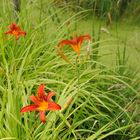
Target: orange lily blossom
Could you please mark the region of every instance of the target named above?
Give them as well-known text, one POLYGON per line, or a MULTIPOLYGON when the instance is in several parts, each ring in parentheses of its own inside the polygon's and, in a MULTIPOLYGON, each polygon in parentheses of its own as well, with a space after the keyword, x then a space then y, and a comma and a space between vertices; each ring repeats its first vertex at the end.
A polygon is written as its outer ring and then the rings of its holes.
POLYGON ((22 108, 20 111, 22 113, 32 111, 39 111, 40 118, 41 122, 45 123, 46 121, 45 115, 45 111, 49 110, 53 111, 62 109, 61 108, 61 106, 56 103, 52 101, 51 102, 51 97, 55 95, 55 93, 53 92, 48 92, 48 95, 45 95, 44 84, 41 84, 38 88, 37 92, 37 96, 34 96, 33 93, 30 97, 31 101, 35 103, 33 104, 31 104, 22 108))
POLYGON ((21 30, 20 26, 19 26, 15 23, 11 23, 13 24, 9 25, 8 29, 9 27, 9 31, 8 31, 4 33, 7 34, 14 35, 17 41, 19 38, 19 36, 25 36, 26 34, 26 32, 22 30, 21 30))
POLYGON ((61 56, 62 58, 68 62, 68 59, 67 61, 66 57, 61 49, 66 45, 68 45, 76 52, 79 57, 80 55, 80 49, 83 42, 83 41, 87 40, 91 41, 91 36, 89 35, 82 35, 78 37, 76 36, 70 40, 64 40, 60 41, 57 47, 58 48, 58 52, 61 56))

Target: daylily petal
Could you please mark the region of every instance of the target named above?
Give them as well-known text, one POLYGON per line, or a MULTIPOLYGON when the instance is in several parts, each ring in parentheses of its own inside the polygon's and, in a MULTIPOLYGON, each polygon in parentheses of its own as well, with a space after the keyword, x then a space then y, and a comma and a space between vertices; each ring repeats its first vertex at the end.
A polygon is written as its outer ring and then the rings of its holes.
POLYGON ((35 102, 34 103, 39 105, 40 102, 39 101, 35 95, 34 97, 33 93, 30 97, 31 101, 35 102))
POLYGON ((67 62, 70 63, 67 59, 67 58, 64 53, 62 49, 61 51, 61 49, 57 47, 57 51, 60 56, 67 62))
POLYGON ((12 34, 12 31, 8 31, 6 32, 4 33, 6 34, 12 34))
POLYGON ((36 111, 38 107, 37 105, 33 104, 26 106, 21 109, 20 111, 21 113, 31 111, 36 111))
POLYGON ((45 111, 40 111, 39 114, 41 122, 45 123, 46 121, 45 115, 45 111))
POLYGON ((19 34, 25 36, 26 34, 26 32, 22 31, 20 31, 19 34))
POLYGON ((43 98, 45 94, 44 88, 44 84, 42 83, 38 88, 37 93, 39 98, 43 98))
POLYGON ((15 35, 17 41, 19 39, 19 35, 15 35))
POLYGON ((16 26, 16 23, 12 23, 12 24, 7 27, 11 30, 14 30, 16 26))
POLYGON ((78 43, 82 44, 83 41, 87 40, 91 40, 91 36, 89 35, 82 35, 84 36, 79 36, 77 40, 78 43))
POLYGON ((67 59, 67 58, 64 53, 63 51, 63 47, 66 45, 69 45, 71 47, 73 44, 73 42, 69 40, 63 40, 58 44, 57 49, 57 51, 62 58, 67 62, 70 63, 67 59))
POLYGON ((52 111, 57 110, 61 110, 61 106, 54 102, 48 102, 48 109, 46 110, 51 110, 52 111))
POLYGON ((77 45, 71 45, 71 46, 75 52, 79 55, 80 55, 80 44, 75 44, 77 45))
POLYGON ((16 25, 16 23, 12 23, 9 27, 9 28, 11 31, 16 30, 17 31, 21 30, 19 26, 16 25))
POLYGON ((51 90, 45 98, 45 100, 50 101, 50 99, 56 94, 53 92, 51 90))
POLYGON ((58 47, 62 48, 64 45, 72 45, 73 44, 72 41, 68 40, 62 40, 58 45, 58 47))

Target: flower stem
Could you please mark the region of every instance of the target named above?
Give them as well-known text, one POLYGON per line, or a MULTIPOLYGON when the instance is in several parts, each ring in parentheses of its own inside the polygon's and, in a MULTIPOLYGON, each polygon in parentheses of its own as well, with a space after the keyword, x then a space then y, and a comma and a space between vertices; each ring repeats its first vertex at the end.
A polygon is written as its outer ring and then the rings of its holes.
POLYGON ((79 61, 79 55, 76 59, 76 67, 77 79, 77 96, 79 94, 79 90, 80 78, 80 69, 79 64, 80 66, 79 61))

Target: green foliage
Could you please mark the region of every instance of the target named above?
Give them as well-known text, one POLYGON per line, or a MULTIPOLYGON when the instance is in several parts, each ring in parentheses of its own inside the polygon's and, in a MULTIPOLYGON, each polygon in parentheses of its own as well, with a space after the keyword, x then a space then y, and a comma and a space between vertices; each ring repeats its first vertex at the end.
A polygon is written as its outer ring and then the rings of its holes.
MULTIPOLYGON (((62 7, 56 8, 52 1, 38 0, 32 1, 22 1, 21 10, 18 23, 27 33, 27 37, 21 37, 16 43, 15 38, 2 34, 7 30, 7 26, 13 21, 11 3, 7 0, 3 1, 2 18, 2 22, 0 32, 0 131, 0 139, 33 140, 79 140, 97 140, 113 140, 111 139, 122 140, 131 139, 135 140, 140 137, 139 130, 140 130, 138 110, 139 112, 139 95, 138 91, 139 85, 139 78, 137 78, 136 72, 127 65, 128 61, 126 47, 121 54, 120 47, 116 53, 116 65, 109 67, 99 59, 103 57, 100 53, 102 42, 110 43, 101 37, 100 27, 96 32, 91 22, 90 31, 86 28, 80 28, 80 25, 88 11, 86 10, 78 11, 76 14, 70 13, 68 7, 62 7), (35 93, 37 88, 41 83, 45 83, 45 90, 48 91, 52 90, 56 92, 56 97, 53 99, 62 106, 62 110, 54 112, 47 112, 46 115, 47 120, 46 124, 40 123, 38 112, 32 112, 21 115, 20 110, 22 107, 30 103, 29 96, 33 93, 35 93), (59 57, 56 51, 56 46, 61 39, 69 38, 76 33, 79 34, 90 34, 94 31, 94 37, 91 45, 92 47, 90 58, 85 59, 85 52, 81 49, 81 56, 78 62, 75 53, 70 50, 66 49, 66 54, 70 59, 74 65, 67 64, 63 59, 59 57), (70 98, 72 98, 72 102, 65 109, 65 105, 70 98)), ((82 47, 86 47, 83 43, 82 47)), ((110 59, 108 56, 106 59, 110 59)))
POLYGON ((131 1, 131 4, 130 2, 124 14, 124 18, 128 17, 127 18, 129 17, 130 22, 134 24, 138 24, 136 25, 140 26, 139 22, 140 24, 140 14, 139 16, 140 10, 140 1, 138 0, 133 0, 135 1, 131 1))

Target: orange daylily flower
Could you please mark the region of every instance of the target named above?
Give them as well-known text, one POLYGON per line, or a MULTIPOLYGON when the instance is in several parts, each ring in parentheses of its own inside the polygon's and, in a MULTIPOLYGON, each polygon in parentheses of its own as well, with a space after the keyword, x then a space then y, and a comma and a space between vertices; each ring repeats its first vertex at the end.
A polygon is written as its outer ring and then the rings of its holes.
POLYGON ((60 42, 59 43, 57 47, 58 48, 58 52, 61 56, 62 58, 68 62, 68 59, 67 61, 66 57, 63 52, 62 49, 65 45, 69 45, 77 54, 79 57, 80 53, 80 49, 83 42, 83 41, 87 40, 91 41, 91 36, 89 35, 83 35, 82 37, 82 35, 78 37, 77 36, 73 38, 70 40, 63 40, 60 42))
POLYGON ((45 115, 45 111, 49 110, 53 111, 62 109, 61 108, 61 106, 56 103, 52 101, 51 100, 52 96, 56 95, 55 94, 54 92, 49 92, 48 95, 45 95, 44 86, 44 84, 41 84, 38 88, 37 92, 37 96, 34 96, 33 93, 30 97, 31 101, 35 103, 33 104, 31 104, 22 108, 20 111, 22 113, 30 111, 39 111, 40 118, 41 122, 45 123, 46 121, 45 115))
POLYGON ((25 36, 26 34, 26 32, 22 30, 21 30, 20 26, 16 25, 16 23, 13 23, 8 27, 9 29, 10 30, 4 33, 7 34, 14 35, 17 41, 19 38, 19 36, 25 36))

